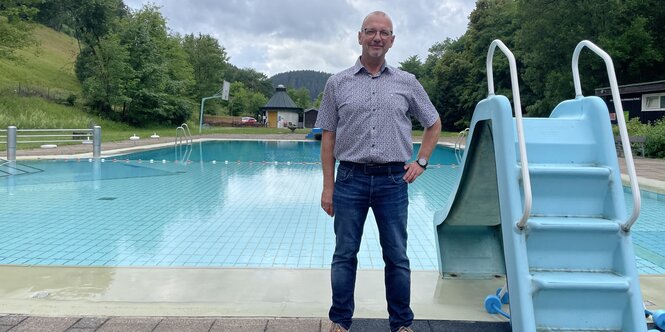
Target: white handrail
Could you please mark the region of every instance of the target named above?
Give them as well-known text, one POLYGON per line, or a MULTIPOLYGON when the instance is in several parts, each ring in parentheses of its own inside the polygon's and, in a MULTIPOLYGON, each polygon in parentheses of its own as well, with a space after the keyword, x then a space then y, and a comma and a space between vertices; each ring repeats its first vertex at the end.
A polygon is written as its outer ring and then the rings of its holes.
POLYGON ((630 181, 633 199, 633 209, 631 215, 622 226, 623 231, 628 232, 639 216, 641 205, 641 198, 631 150, 627 131, 615 72, 612 60, 610 56, 600 48, 593 43, 587 40, 583 40, 577 46, 574 51, 572 63, 573 76, 576 98, 583 97, 580 80, 578 66, 579 54, 585 46, 602 58, 606 65, 616 116, 618 126, 623 148, 627 170, 630 181))
POLYGON ((184 123, 180 126, 184 128, 186 134, 186 138, 188 142, 189 145, 191 145, 193 141, 191 133, 187 124, 185 123, 184 123))
POLYGON ((187 124, 183 123, 182 125, 176 128, 175 147, 175 159, 180 160, 183 164, 187 161, 191 154, 192 150, 192 144, 193 140, 189 129, 187 124), (183 145, 186 145, 184 152, 183 151, 183 145), (179 133, 182 132, 182 135, 179 133))
POLYGON ((503 42, 497 39, 491 42, 487 55, 487 62, 486 62, 488 82, 488 95, 493 97, 494 93, 493 71, 492 64, 495 48, 498 46, 508 59, 509 63, 511 80, 511 86, 513 94, 513 103, 516 122, 519 150, 521 165, 521 174, 523 182, 524 198, 524 208, 523 213, 516 226, 521 230, 524 229, 530 213, 532 202, 532 198, 531 187, 525 141, 524 136, 522 115, 518 81, 517 76, 516 62, 513 53, 507 48, 503 42))
MULTIPOLYGON (((455 155, 458 165, 461 165, 462 159, 462 155, 461 150, 462 140, 466 138, 470 129, 466 128, 462 131, 460 131, 454 145, 454 151, 455 155)), ((465 140, 465 144, 466 146, 466 142, 465 140)))

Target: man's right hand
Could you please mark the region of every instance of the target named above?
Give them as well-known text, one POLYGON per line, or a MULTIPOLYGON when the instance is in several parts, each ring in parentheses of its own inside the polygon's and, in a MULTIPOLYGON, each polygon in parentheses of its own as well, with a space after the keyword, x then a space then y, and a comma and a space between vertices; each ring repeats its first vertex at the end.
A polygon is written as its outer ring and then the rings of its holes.
POLYGON ((333 189, 330 189, 324 188, 322 192, 321 199, 321 206, 322 208, 329 216, 334 217, 333 200, 333 189))

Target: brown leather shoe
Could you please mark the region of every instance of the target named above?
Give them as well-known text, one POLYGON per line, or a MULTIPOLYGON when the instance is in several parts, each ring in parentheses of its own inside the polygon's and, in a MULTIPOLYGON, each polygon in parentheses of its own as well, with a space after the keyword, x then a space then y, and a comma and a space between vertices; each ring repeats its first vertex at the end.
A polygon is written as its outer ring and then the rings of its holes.
POLYGON ((348 330, 344 328, 339 324, 334 322, 331 322, 331 326, 330 327, 329 332, 348 332, 348 330))

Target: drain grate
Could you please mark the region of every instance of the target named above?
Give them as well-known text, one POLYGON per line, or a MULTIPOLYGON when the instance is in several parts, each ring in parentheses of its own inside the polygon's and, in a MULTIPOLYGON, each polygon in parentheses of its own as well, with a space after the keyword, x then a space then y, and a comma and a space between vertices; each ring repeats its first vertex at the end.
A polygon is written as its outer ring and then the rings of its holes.
POLYGON ((117 197, 100 197, 102 198, 98 198, 98 200, 111 201, 117 199, 117 197))

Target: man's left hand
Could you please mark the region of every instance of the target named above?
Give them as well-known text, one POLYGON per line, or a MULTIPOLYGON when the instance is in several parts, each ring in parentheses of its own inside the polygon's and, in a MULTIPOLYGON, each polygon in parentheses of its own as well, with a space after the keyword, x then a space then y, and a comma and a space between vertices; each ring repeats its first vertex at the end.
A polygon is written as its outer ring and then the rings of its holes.
POLYGON ((414 162, 409 163, 404 166, 404 168, 406 172, 403 178, 407 183, 413 183, 419 175, 420 176, 424 171, 424 169, 419 165, 418 165, 416 161, 412 161, 414 162))

